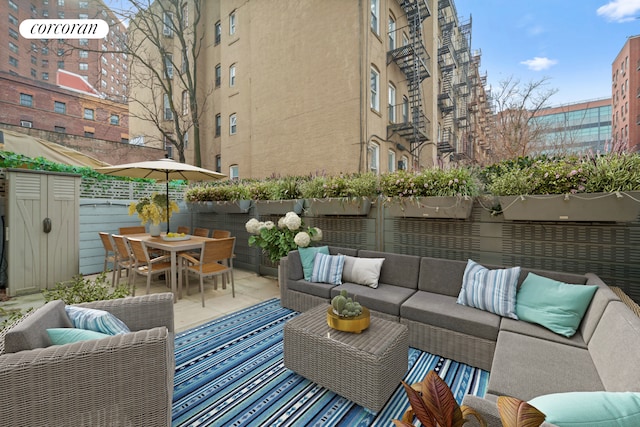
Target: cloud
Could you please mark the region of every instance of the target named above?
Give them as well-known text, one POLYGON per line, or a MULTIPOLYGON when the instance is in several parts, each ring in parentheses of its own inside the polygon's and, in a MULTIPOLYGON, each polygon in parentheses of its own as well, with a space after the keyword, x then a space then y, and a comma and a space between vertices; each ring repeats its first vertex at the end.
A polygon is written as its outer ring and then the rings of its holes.
POLYGON ((539 71, 547 69, 554 65, 559 61, 554 60, 544 57, 535 57, 532 59, 521 61, 520 63, 527 66, 530 70, 539 71))
POLYGON ((602 6, 597 9, 597 15, 605 17, 608 21, 623 22, 627 22, 632 20, 639 19, 636 15, 640 13, 640 0, 610 0, 607 4, 602 6))

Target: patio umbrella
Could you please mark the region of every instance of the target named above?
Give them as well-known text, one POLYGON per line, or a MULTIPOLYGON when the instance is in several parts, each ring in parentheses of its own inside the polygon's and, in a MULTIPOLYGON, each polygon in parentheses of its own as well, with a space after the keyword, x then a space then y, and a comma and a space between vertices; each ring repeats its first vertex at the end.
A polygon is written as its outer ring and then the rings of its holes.
MULTIPOLYGON (((171 159, 166 158, 161 160, 145 161, 125 164, 96 168, 97 172, 107 175, 123 177, 154 179, 160 181, 166 181, 166 187, 167 203, 169 200, 169 181, 174 180, 205 181, 224 178, 225 175, 217 172, 191 165, 178 162, 171 159)), ((169 232, 169 220, 167 211, 167 232, 169 232)))

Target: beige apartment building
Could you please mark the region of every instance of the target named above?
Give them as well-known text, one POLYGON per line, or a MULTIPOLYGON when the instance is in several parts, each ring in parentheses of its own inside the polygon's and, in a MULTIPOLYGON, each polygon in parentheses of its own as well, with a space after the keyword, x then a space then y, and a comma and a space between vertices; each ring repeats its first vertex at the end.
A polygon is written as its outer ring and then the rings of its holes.
MULTIPOLYGON (((202 166, 218 170, 232 177, 259 178, 275 175, 337 174, 370 171, 383 173, 401 168, 411 170, 462 161, 477 161, 482 154, 475 141, 482 130, 475 115, 488 105, 479 71, 479 50, 472 55, 470 44, 471 21, 460 24, 453 0, 320 0, 208 0, 203 2, 197 31, 204 37, 197 67, 198 99, 202 166)), ((130 104, 130 136, 144 141, 145 145, 166 144, 176 123, 187 133, 186 162, 194 162, 193 125, 186 96, 178 85, 167 95, 152 84, 137 85, 131 78, 132 97, 144 102, 130 104), (163 121, 159 126, 136 117, 143 116, 141 108, 163 108, 163 121), (179 117, 166 110, 172 104, 179 117)), ((193 52, 183 53, 175 34, 168 31, 164 44, 172 73, 182 72, 193 52)), ((191 0, 182 10, 164 14, 164 19, 183 19, 186 28, 197 20, 191 0)), ((139 75, 136 66, 132 64, 132 74, 139 75)))

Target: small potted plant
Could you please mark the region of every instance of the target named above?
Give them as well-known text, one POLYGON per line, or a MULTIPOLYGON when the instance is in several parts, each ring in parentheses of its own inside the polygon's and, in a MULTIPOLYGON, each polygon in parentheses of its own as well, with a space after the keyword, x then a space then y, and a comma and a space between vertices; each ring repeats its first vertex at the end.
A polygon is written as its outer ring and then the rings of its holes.
POLYGON ((318 175, 302 183, 301 188, 302 195, 306 200, 307 208, 306 213, 311 216, 334 215, 367 215, 378 194, 378 177, 372 173, 362 173, 360 174, 343 174, 335 176, 328 176, 318 175))
POLYGON ((153 193, 150 197, 143 197, 137 202, 132 202, 129 207, 128 214, 132 215, 137 213, 142 225, 149 223, 149 233, 153 236, 160 236, 160 224, 170 218, 174 212, 179 212, 179 208, 176 202, 172 200, 168 200, 168 196, 164 194, 153 193))
POLYGON ((330 327, 334 329, 346 332, 359 333, 368 328, 370 324, 370 312, 358 302, 348 296, 348 292, 344 289, 332 299, 331 304, 327 312, 327 322, 330 327))
POLYGON ((386 212, 393 217, 446 218, 466 219, 470 216, 473 205, 473 198, 480 192, 477 179, 469 168, 460 167, 447 169, 431 168, 415 173, 402 170, 383 175, 381 179, 381 188, 386 212))

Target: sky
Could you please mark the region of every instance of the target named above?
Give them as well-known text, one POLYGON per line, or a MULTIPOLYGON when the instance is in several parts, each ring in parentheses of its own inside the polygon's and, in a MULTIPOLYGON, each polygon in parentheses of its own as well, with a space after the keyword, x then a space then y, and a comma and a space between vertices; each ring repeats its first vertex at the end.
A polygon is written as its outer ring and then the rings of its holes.
POLYGON ((640 0, 454 0, 460 23, 472 20, 471 50, 481 50, 481 74, 486 72, 488 84, 498 87, 500 81, 512 77, 524 83, 549 78, 546 88, 559 91, 548 101, 550 106, 611 97, 612 64, 629 36, 640 35, 640 0))

